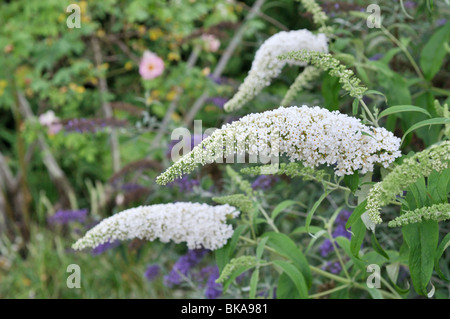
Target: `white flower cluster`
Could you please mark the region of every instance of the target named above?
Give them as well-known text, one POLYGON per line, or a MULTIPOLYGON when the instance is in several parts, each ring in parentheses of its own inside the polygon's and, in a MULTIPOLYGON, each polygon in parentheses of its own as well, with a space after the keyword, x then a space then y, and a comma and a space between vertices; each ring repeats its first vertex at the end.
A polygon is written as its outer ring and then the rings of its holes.
POLYGON ((233 229, 231 225, 226 224, 226 219, 239 216, 239 212, 234 207, 227 205, 212 206, 205 204, 185 202, 177 202, 179 203, 159 204, 134 208, 129 209, 105 219, 89 231, 73 245, 74 249, 80 250, 89 247, 95 247, 101 244, 117 240, 125 240, 137 238, 151 241, 158 239, 165 244, 171 240, 176 243, 186 242, 189 249, 204 248, 214 250, 224 246, 233 233, 233 229))
POLYGON ((293 60, 278 60, 277 56, 293 51, 306 50, 311 51, 328 52, 327 39, 324 34, 315 35, 306 29, 293 31, 283 31, 276 34, 265 41, 255 54, 255 57, 248 75, 240 86, 233 98, 224 105, 225 111, 232 111, 240 108, 258 94, 262 89, 270 84, 271 80, 279 75, 286 63, 292 65, 305 65, 305 63, 293 60))
POLYGON ((295 106, 287 108, 283 107, 262 113, 250 114, 230 124, 225 124, 221 129, 217 130, 157 178, 157 182, 163 185, 184 174, 190 173, 196 166, 212 162, 230 154, 240 154, 247 152, 250 157, 276 152, 280 155, 286 154, 291 162, 296 161, 302 161, 305 166, 314 167, 322 164, 336 165, 335 170, 336 175, 340 176, 353 173, 358 169, 363 173, 373 170, 374 163, 379 163, 386 167, 402 154, 399 150, 401 140, 383 128, 375 128, 364 125, 357 119, 335 111, 331 112, 319 107, 295 106))

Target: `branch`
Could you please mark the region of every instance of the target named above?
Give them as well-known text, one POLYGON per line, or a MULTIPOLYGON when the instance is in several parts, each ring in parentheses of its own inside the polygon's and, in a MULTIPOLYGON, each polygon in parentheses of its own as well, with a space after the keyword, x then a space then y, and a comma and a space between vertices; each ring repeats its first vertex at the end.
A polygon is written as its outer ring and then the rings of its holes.
MULTIPOLYGON (((70 204, 73 209, 77 207, 75 193, 68 180, 64 173, 58 164, 51 151, 42 133, 38 133, 37 141, 38 145, 42 152, 43 156, 43 162, 47 169, 51 178, 56 185, 61 196, 66 200, 66 204, 70 204)), ((19 92, 18 96, 20 111, 25 119, 31 121, 36 121, 35 117, 28 102, 23 94, 19 92)))
MULTIPOLYGON (((241 41, 245 31, 249 23, 244 23, 235 34, 225 50, 218 63, 212 75, 216 78, 220 76, 224 70, 229 60, 237 47, 241 41)), ((186 117, 184 121, 186 125, 190 125, 190 124, 209 96, 208 93, 205 92, 197 99, 189 112, 186 117)), ((252 7, 245 19, 245 22, 252 20, 258 13, 265 0, 257 0, 252 7)))
MULTIPOLYGON (((104 115, 108 118, 113 117, 112 107, 107 99, 108 87, 106 79, 102 76, 98 76, 100 95, 100 99, 104 115)), ((113 169, 114 173, 119 171, 121 166, 120 161, 120 151, 116 129, 111 128, 111 135, 110 140, 112 155, 113 169)), ((102 64, 102 56, 100 47, 98 39, 96 37, 92 37, 91 40, 92 46, 94 53, 94 57, 97 70, 98 70, 102 64)))

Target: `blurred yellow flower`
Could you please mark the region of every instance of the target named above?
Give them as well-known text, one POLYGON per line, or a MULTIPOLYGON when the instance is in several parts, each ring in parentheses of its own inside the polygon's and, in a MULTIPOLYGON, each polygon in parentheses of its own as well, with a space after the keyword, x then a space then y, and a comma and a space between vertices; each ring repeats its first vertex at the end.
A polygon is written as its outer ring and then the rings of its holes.
POLYGON ((158 98, 160 93, 159 90, 153 90, 151 94, 151 97, 155 99, 156 99, 158 98))
POLYGON ((180 59, 180 55, 178 53, 174 52, 170 52, 168 55, 169 62, 170 61, 179 61, 180 59))
POLYGON ((204 67, 206 68, 202 69, 202 73, 204 76, 208 76, 209 75, 211 71, 209 67, 204 67))
POLYGON ((0 89, 3 89, 7 87, 8 82, 5 80, 0 80, 0 89))
POLYGON ((163 33, 161 29, 157 28, 153 28, 149 30, 149 36, 152 41, 154 41, 158 39, 163 36, 163 33))
POLYGON ((205 107, 205 111, 208 112, 216 112, 218 108, 214 105, 208 105, 206 106, 205 107))
POLYGON ((172 90, 167 94, 166 99, 169 101, 173 101, 175 98, 177 94, 176 90, 172 90))
POLYGON ((85 87, 83 86, 77 86, 75 90, 77 93, 81 94, 85 92, 85 87))
POLYGON ((133 67, 133 63, 130 61, 129 61, 125 63, 124 68, 127 70, 131 70, 133 67))
POLYGON ((102 29, 98 29, 96 33, 99 38, 103 38, 105 35, 105 31, 102 29))
POLYGON ((173 113, 172 116, 172 120, 176 121, 174 122, 179 122, 181 119, 180 115, 176 114, 178 113, 173 113))
POLYGON ((139 25, 138 28, 138 33, 140 36, 144 35, 146 31, 146 27, 143 25, 139 25))
POLYGON ((31 280, 29 278, 25 277, 22 278, 22 284, 23 282, 24 286, 29 287, 31 284, 31 280))

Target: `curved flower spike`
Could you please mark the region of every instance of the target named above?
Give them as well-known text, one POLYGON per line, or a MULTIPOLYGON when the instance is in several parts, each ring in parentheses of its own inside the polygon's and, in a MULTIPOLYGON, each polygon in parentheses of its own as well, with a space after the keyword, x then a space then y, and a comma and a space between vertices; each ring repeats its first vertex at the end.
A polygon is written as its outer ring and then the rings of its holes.
POLYGON ((105 219, 86 233, 84 237, 80 239, 73 245, 74 249, 79 250, 89 247, 96 247, 101 244, 118 240, 125 240, 137 238, 152 241, 157 239, 165 243, 171 240, 176 243, 186 242, 189 249, 204 248, 214 250, 223 247, 234 232, 231 225, 226 224, 226 219, 230 217, 236 217, 240 214, 234 207, 227 205, 212 206, 205 204, 185 202, 160 204, 133 208, 129 209, 105 219))
POLYGON ((286 64, 293 65, 305 65, 305 63, 294 60, 281 60, 277 59, 278 56, 293 51, 305 50, 309 51, 328 52, 327 39, 324 34, 315 35, 306 29, 293 31, 283 31, 276 34, 265 41, 255 54, 255 57, 248 75, 240 86, 237 93, 233 97, 233 98, 224 105, 224 109, 229 112, 240 108, 246 103, 256 96, 262 89, 270 84, 271 80, 279 75, 282 69, 286 64))
POLYGON ((250 159, 260 159, 269 153, 277 157, 286 154, 291 162, 302 161, 305 166, 314 167, 322 164, 335 165, 335 173, 339 176, 351 174, 360 169, 362 174, 373 170, 374 163, 379 163, 386 167, 402 154, 399 152, 400 140, 384 128, 375 128, 364 125, 357 119, 335 111, 331 112, 319 107, 296 106, 287 108, 283 107, 262 113, 250 114, 230 124, 223 125, 221 129, 215 131, 198 145, 189 153, 182 157, 155 180, 159 184, 164 185, 183 175, 191 172, 199 165, 219 161, 232 155, 241 156, 247 152, 250 159))

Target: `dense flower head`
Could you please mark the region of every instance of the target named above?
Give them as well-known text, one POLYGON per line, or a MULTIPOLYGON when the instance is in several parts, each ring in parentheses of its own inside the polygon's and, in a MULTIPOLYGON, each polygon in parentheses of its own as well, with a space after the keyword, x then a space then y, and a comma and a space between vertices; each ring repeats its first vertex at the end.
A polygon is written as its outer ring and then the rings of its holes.
POLYGON ((74 249, 80 250, 89 247, 95 247, 106 242, 116 240, 124 240, 137 238, 152 241, 157 239, 165 243, 172 241, 176 243, 186 242, 189 249, 204 248, 214 250, 222 247, 233 234, 233 227, 225 223, 227 218, 237 217, 239 213, 235 208, 228 205, 211 206, 206 204, 183 202, 178 203, 160 204, 138 207, 129 209, 105 219, 89 231, 73 245, 74 249))
POLYGON ((82 209, 80 210, 59 210, 53 215, 49 217, 48 218, 48 222, 52 224, 67 224, 71 222, 76 221, 81 223, 85 221, 87 214, 88 210, 86 209, 82 209))
POLYGON ((250 70, 247 76, 232 99, 226 103, 224 107, 226 111, 232 111, 240 108, 258 94, 262 89, 270 84, 272 79, 276 77, 281 73, 282 69, 286 64, 293 65, 305 65, 305 63, 293 60, 278 60, 277 56, 293 51, 302 50, 328 52, 327 39, 324 34, 316 35, 305 29, 304 30, 288 31, 283 31, 276 34, 265 41, 256 53, 250 70))
POLYGON ((262 113, 250 114, 230 124, 223 125, 221 129, 215 131, 190 152, 181 158, 156 179, 158 183, 164 185, 184 174, 190 173, 199 165, 204 165, 234 154, 241 155, 247 152, 250 159, 262 155, 286 155, 291 162, 300 161, 307 167, 314 167, 324 164, 335 165, 335 173, 339 176, 353 173, 359 169, 363 174, 373 170, 375 162, 387 167, 400 155, 400 140, 384 128, 373 128, 362 124, 360 120, 335 111, 331 112, 319 107, 297 106, 287 108, 283 107, 262 113))
POLYGON ((139 66, 139 72, 141 76, 144 80, 150 80, 155 78, 161 75, 164 70, 164 63, 162 59, 152 52, 148 51, 145 51, 142 59, 139 66))

